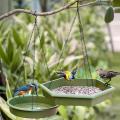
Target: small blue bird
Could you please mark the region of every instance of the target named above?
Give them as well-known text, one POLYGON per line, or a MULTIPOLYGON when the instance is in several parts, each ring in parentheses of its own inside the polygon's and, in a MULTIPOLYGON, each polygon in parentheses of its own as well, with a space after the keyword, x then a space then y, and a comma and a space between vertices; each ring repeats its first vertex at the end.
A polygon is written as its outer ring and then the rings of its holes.
POLYGON ((14 96, 19 95, 31 94, 34 89, 35 89, 36 93, 37 96, 37 89, 38 89, 37 85, 33 83, 34 84, 30 83, 32 84, 28 84, 20 87, 15 90, 14 95, 14 96))

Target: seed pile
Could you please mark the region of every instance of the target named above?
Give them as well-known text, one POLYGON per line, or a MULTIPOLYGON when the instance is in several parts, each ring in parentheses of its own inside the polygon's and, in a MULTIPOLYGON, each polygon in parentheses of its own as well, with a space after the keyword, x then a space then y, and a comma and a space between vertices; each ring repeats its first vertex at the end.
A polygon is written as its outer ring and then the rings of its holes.
POLYGON ((54 92, 58 94, 69 94, 82 95, 90 95, 103 91, 101 89, 93 86, 61 86, 63 87, 59 87, 52 90, 54 92))

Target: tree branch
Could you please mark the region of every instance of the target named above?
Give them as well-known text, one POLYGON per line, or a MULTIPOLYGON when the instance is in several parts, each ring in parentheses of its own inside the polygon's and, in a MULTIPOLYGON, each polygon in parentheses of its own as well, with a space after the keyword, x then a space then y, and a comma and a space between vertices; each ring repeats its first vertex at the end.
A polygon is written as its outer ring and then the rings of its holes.
MULTIPOLYGON (((35 13, 37 12, 23 9, 15 9, 4 14, 0 16, 0 20, 2 20, 8 17, 18 13, 25 13, 30 14, 34 16, 47 16, 55 14, 62 11, 66 9, 75 8, 77 7, 73 6, 71 6, 78 2, 82 2, 83 0, 82 0, 76 0, 60 8, 53 11, 47 12, 35 13)), ((105 5, 109 5, 110 3, 110 1, 100 1, 102 2, 98 1, 98 2, 94 0, 93 0, 94 2, 87 3, 85 4, 79 5, 79 7, 90 6, 105 5)), ((118 8, 116 8, 115 11, 118 11, 118 8)), ((84 0, 84 1, 88 1, 86 0, 84 0)), ((120 8, 119 9, 120 11, 120 8)))
MULTIPOLYGON (((102 5, 106 6, 110 5, 110 1, 100 1, 102 2, 98 1, 93 1, 95 2, 91 2, 77 6, 80 7, 91 6, 95 7, 93 6, 98 6, 102 5)), ((72 8, 78 8, 75 6, 71 6, 73 7, 69 7, 72 8)))
POLYGON ((53 11, 47 12, 35 13, 37 12, 23 9, 15 9, 4 14, 0 16, 0 20, 4 19, 12 15, 19 13, 25 13, 30 14, 36 16, 46 16, 50 15, 55 14, 69 8, 71 8, 69 7, 73 5, 77 2, 81 0, 76 0, 60 8, 53 11))

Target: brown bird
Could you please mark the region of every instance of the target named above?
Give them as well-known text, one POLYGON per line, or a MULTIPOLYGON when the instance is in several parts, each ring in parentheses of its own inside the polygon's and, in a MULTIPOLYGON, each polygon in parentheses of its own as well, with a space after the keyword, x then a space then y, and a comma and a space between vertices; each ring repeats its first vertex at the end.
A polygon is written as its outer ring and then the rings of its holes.
POLYGON ((101 67, 100 69, 98 69, 96 70, 98 74, 101 78, 105 80, 105 79, 109 79, 105 84, 106 86, 111 85, 109 83, 113 77, 117 77, 115 76, 120 75, 120 72, 110 71, 103 70, 101 67))

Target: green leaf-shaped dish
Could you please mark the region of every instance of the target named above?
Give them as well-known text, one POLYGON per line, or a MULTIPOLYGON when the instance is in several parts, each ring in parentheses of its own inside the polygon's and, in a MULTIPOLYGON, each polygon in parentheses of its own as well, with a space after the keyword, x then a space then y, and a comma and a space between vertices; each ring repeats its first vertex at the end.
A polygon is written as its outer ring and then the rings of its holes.
POLYGON ((17 116, 25 118, 42 118, 51 116, 56 114, 57 110, 57 106, 54 103, 52 99, 48 99, 42 96, 16 96, 16 97, 9 99, 7 102, 10 108, 10 112, 17 116))
POLYGON ((109 22, 113 21, 114 17, 114 11, 112 6, 110 6, 107 10, 105 16, 105 22, 107 23, 111 23, 109 22))

